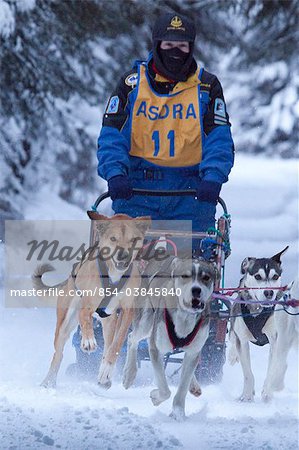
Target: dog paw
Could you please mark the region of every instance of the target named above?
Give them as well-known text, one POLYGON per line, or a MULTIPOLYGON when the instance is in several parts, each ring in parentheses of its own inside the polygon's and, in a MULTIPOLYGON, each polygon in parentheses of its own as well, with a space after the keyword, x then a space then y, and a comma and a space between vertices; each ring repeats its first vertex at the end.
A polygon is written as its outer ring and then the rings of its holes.
POLYGON ((248 394, 242 394, 238 399, 239 402, 249 403, 254 401, 254 395, 248 394))
POLYGON ((110 362, 103 361, 101 364, 98 376, 98 385, 106 389, 108 389, 111 387, 112 383, 111 379, 112 377, 113 366, 110 362))
POLYGON ((98 386, 106 390, 110 389, 112 385, 112 383, 109 379, 109 381, 104 382, 106 383, 100 383, 102 382, 98 381, 98 386))
POLYGON ((51 388, 56 388, 56 379, 46 378, 40 385, 40 386, 48 389, 51 388))
POLYGON ((83 352, 88 352, 86 353, 94 352, 97 348, 97 343, 94 337, 92 338, 82 338, 80 347, 83 352))
POLYGON ((173 407, 173 409, 170 415, 170 417, 178 422, 182 422, 186 420, 186 416, 183 408, 179 407, 173 407))
POLYGON ((265 403, 270 403, 273 397, 272 393, 266 391, 262 391, 261 398, 262 396, 262 401, 265 403))
POLYGON ((152 402, 154 406, 157 406, 166 400, 170 397, 171 393, 170 391, 163 393, 158 389, 155 389, 150 392, 150 397, 152 402))
POLYGON ((193 378, 190 384, 189 391, 190 393, 196 397, 199 397, 202 393, 201 389, 199 384, 195 378, 193 378))

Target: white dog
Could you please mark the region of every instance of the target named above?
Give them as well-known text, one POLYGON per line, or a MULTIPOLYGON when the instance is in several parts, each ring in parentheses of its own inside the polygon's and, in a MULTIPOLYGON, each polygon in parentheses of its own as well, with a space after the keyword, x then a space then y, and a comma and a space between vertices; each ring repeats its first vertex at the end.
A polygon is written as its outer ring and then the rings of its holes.
MULTIPOLYGON (((240 401, 253 401, 254 397, 254 376, 251 368, 250 357, 249 342, 261 346, 270 344, 268 371, 265 383, 267 382, 270 368, 272 364, 273 346, 276 339, 276 332, 274 322, 274 306, 271 302, 276 299, 278 291, 270 288, 272 287, 276 289, 281 287, 281 257, 286 251, 288 246, 284 250, 270 258, 258 258, 248 257, 243 260, 241 267, 242 278, 239 287, 248 288, 239 294, 239 299, 244 300, 245 304, 235 303, 231 311, 231 325, 229 337, 231 345, 229 353, 229 361, 231 364, 240 361, 242 367, 244 379, 243 391, 240 397, 240 401)), ((263 400, 268 401, 267 396, 263 394, 263 400)))
POLYGON ((152 280, 149 285, 149 289, 167 289, 169 293, 173 288, 178 295, 160 295, 160 297, 150 296, 145 300, 141 297, 140 308, 137 312, 132 331, 129 336, 127 358, 123 376, 123 384, 125 388, 130 387, 134 381, 137 370, 137 352, 138 342, 147 337, 149 338, 149 351, 158 388, 151 391, 150 395, 152 403, 156 406, 169 398, 171 394, 167 382, 163 365, 163 355, 176 349, 180 349, 185 352, 179 386, 173 401, 172 417, 182 421, 185 417, 185 400, 188 390, 195 396, 201 395, 201 390, 195 378, 194 373, 199 357, 199 353, 205 343, 209 333, 209 303, 213 290, 214 284, 219 275, 217 270, 212 264, 202 260, 195 260, 189 259, 183 260, 176 258, 170 262, 166 261, 161 270, 152 280))
MULTIPOLYGON (((282 307, 280 304, 275 307, 274 322, 274 326, 276 333, 276 339, 273 345, 273 353, 266 380, 264 386, 262 394, 264 401, 271 400, 274 391, 282 390, 284 386, 284 380, 287 367, 287 356, 292 345, 298 346, 299 326, 299 306, 285 306, 283 311, 281 311, 282 307)), ((285 296, 286 300, 291 299, 299 300, 299 277, 289 286, 288 292, 285 296)))

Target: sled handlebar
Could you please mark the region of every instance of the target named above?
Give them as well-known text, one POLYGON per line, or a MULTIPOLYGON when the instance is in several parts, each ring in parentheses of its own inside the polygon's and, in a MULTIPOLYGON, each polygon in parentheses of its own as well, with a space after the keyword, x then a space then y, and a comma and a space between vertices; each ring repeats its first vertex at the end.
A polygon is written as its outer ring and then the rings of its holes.
MULTIPOLYGON (((152 196, 156 196, 160 197, 161 196, 192 196, 196 199, 196 190, 155 190, 139 189, 133 188, 133 194, 136 195, 152 196)), ((100 195, 96 200, 94 204, 91 209, 96 212, 99 205, 103 200, 111 196, 108 191, 100 195)), ((223 208, 224 214, 227 214, 227 208, 225 203, 223 199, 219 196, 218 201, 222 208, 223 208)))

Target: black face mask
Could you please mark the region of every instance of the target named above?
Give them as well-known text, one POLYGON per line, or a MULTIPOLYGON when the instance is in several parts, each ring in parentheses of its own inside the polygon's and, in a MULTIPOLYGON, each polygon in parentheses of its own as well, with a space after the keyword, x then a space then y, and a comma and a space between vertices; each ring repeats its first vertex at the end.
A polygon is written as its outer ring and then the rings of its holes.
POLYGON ((153 59, 157 70, 161 74, 167 78, 176 82, 181 81, 186 81, 191 72, 192 73, 195 72, 197 67, 196 63, 193 57, 193 43, 190 42, 190 51, 187 53, 184 52, 177 47, 170 49, 161 49, 160 46, 161 41, 154 41, 153 52, 153 59))
POLYGON ((173 47, 175 48, 167 49, 159 49, 161 60, 164 66, 169 72, 174 73, 180 73, 185 64, 189 56, 189 51, 188 53, 184 52, 177 47, 173 47))

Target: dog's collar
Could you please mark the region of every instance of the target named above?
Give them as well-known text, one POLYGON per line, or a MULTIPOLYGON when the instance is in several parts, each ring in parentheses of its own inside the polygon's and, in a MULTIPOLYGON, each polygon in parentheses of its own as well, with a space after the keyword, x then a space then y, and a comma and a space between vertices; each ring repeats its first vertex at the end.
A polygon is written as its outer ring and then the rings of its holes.
POLYGON ((133 263, 131 263, 127 270, 117 282, 112 282, 110 278, 108 273, 108 269, 105 261, 101 260, 98 254, 97 259, 97 263, 99 275, 102 282, 102 287, 104 291, 105 295, 96 311, 101 318, 105 318, 110 316, 112 314, 107 314, 105 310, 109 304, 110 300, 115 296, 116 289, 120 294, 120 292, 126 283, 131 274, 133 266, 133 263))
POLYGON ((193 341, 197 334, 201 326, 206 323, 207 316, 201 316, 195 325, 193 329, 187 336, 183 338, 179 338, 175 331, 175 326, 173 322, 170 314, 167 308, 164 308, 164 315, 165 323, 169 339, 172 345, 173 350, 180 349, 189 345, 193 341))

